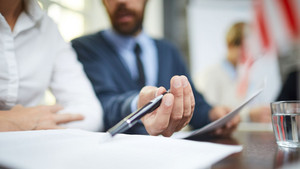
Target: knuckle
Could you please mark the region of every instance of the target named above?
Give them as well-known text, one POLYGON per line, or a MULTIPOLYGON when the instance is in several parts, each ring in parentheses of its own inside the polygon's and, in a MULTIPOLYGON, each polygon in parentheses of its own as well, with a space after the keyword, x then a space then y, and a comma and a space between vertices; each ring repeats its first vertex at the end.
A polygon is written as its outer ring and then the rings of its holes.
POLYGON ((157 135, 161 134, 165 132, 166 129, 167 131, 168 125, 167 123, 163 123, 165 124, 156 125, 155 127, 151 127, 149 126, 147 130, 150 135, 157 135))
POLYGON ((191 108, 193 107, 188 107, 187 105, 184 109, 184 113, 183 116, 185 117, 190 115, 191 113, 191 108))
POLYGON ((164 131, 168 128, 168 124, 166 123, 162 124, 161 124, 159 128, 158 127, 159 132, 163 132, 164 131))
POLYGON ((47 120, 51 121, 55 121, 55 117, 50 115, 46 117, 47 119, 47 120))
POLYGON ((173 132, 169 131, 167 131, 163 133, 163 136, 168 137, 172 136, 173 132))
POLYGON ((183 97, 184 94, 182 89, 174 89, 176 90, 172 90, 173 95, 176 97, 183 97))
POLYGON ((189 118, 190 117, 192 113, 189 111, 185 113, 184 112, 183 118, 189 118))
POLYGON ((49 107, 44 106, 40 106, 42 107, 39 107, 39 110, 43 112, 49 112, 47 113, 52 112, 47 108, 49 107))
POLYGON ((173 119, 171 120, 177 121, 181 120, 183 116, 181 115, 175 115, 171 117, 173 119))

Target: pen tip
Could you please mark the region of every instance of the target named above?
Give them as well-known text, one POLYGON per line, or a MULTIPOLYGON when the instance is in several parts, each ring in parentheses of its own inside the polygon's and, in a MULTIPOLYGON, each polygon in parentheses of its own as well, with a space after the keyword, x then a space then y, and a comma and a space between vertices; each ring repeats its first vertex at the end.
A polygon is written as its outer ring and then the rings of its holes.
POLYGON ((105 132, 103 137, 101 137, 100 142, 101 143, 107 142, 112 140, 113 137, 112 136, 110 133, 106 132, 106 134, 105 132))

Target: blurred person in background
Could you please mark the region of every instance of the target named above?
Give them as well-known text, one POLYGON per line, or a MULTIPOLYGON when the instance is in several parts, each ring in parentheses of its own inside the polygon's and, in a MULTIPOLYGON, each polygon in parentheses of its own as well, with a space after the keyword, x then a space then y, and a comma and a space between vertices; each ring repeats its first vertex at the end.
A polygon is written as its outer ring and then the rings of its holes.
MULTIPOLYGON (((225 105, 234 108, 241 104, 246 98, 246 94, 241 94, 238 89, 240 81, 239 72, 239 65, 244 51, 243 50, 244 45, 243 42, 245 38, 245 32, 247 24, 243 22, 237 22, 231 26, 226 35, 227 52, 226 57, 220 62, 216 64, 209 67, 194 78, 195 84, 197 89, 203 94, 205 98, 210 104, 215 105, 225 105)), ((241 111, 241 116, 243 121, 259 122, 266 123, 271 122, 271 115, 270 108, 268 104, 261 106, 256 106, 254 107, 248 106, 241 111)))

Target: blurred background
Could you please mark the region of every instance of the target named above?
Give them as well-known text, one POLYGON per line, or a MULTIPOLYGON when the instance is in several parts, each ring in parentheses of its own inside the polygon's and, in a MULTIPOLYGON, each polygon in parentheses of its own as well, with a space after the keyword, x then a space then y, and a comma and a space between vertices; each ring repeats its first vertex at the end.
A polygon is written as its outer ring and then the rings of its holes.
MULTIPOLYGON (((144 20, 144 30, 154 38, 164 38, 172 42, 181 52, 184 57, 196 87, 200 91, 205 92, 206 88, 200 86, 205 83, 204 73, 210 68, 226 59, 229 54, 228 42, 226 41, 226 37, 231 26, 238 22, 242 22, 246 25, 243 31, 243 43, 239 44, 240 50, 238 64, 234 66, 235 95, 237 95, 239 101, 243 100, 261 86, 265 88, 263 94, 251 104, 255 106, 269 105, 270 102, 277 100, 292 72, 299 72, 300 58, 299 50, 300 42, 300 18, 300 0, 186 0, 148 0, 148 3, 144 20)), ((64 39, 68 42, 74 38, 111 27, 109 21, 101 0, 39 0, 41 6, 58 25, 60 31, 64 39)), ((299 98, 299 77, 287 88, 293 91, 299 98)), ((221 101, 216 104, 227 104, 221 101)), ((204 93, 205 98, 209 97, 204 93)), ((215 102, 208 100, 212 104, 215 102)))

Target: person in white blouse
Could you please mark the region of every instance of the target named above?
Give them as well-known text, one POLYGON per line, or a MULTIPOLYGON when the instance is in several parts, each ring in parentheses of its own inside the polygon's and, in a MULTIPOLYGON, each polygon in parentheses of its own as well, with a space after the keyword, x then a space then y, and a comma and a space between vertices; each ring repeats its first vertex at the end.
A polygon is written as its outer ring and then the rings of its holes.
POLYGON ((76 55, 69 44, 65 43, 60 34, 54 22, 40 8, 37 2, 33 0, 0 0, 0 86, 0 131, 22 130, 45 129, 70 128, 76 128, 93 131, 99 131, 103 130, 102 108, 97 99, 80 63, 76 60, 76 55), (57 104, 52 106, 40 105, 45 93, 46 89, 50 89, 56 98, 57 104))
MULTIPOLYGON (((76 56, 69 44, 65 43, 61 37, 54 23, 40 8, 35 0, 0 0, 0 100, 0 131, 24 130, 47 129, 54 129, 66 127, 78 128, 95 131, 103 131, 103 111, 100 103, 93 92, 91 85, 83 71, 81 64, 77 61, 76 56), (58 105, 50 106, 38 106, 47 88, 50 88, 56 98, 58 105)), ((181 128, 190 121, 193 114, 195 103, 191 87, 186 77, 175 77, 171 83, 172 93, 165 94, 159 107, 153 112, 145 116, 142 121, 150 135, 158 135, 166 133, 170 136, 176 130, 181 128)), ((139 107, 148 102, 156 95, 163 93, 166 89, 148 86, 143 88, 140 92, 139 107)))
MULTIPOLYGON (((239 81, 238 72, 239 61, 242 55, 242 45, 244 38, 246 23, 242 22, 237 22, 231 26, 226 35, 227 49, 228 47, 227 56, 222 61, 212 66, 201 72, 194 78, 196 88, 203 93, 204 97, 210 104, 215 105, 225 105, 231 108, 235 108, 246 98, 247 94, 242 95, 238 93, 238 85, 239 81)), ((249 106, 241 112, 242 121, 247 122, 258 122, 267 123, 271 122, 271 111, 269 105, 265 103, 264 104, 261 98, 259 105, 253 105, 249 106)), ((248 84, 253 84, 254 80, 259 83, 259 78, 253 80, 248 84)), ((249 86, 247 92, 251 91, 249 86)), ((273 89, 271 93, 275 93, 273 89)))

